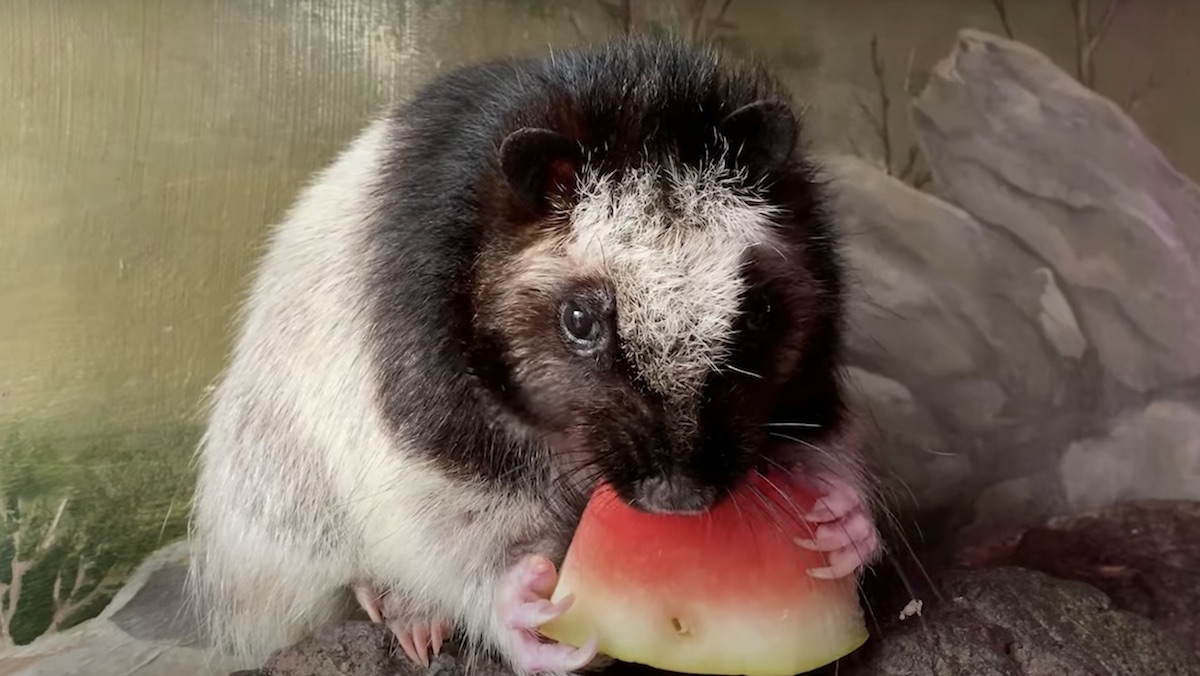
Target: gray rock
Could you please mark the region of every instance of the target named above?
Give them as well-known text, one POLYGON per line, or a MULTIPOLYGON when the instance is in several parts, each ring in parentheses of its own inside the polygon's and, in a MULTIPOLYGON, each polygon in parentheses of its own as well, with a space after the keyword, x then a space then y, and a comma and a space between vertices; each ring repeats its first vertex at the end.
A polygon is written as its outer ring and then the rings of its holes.
POLYGON ((853 369, 852 394, 865 419, 879 428, 874 440, 881 465, 908 485, 925 509, 953 503, 968 504, 974 492, 986 484, 1056 466, 1057 458, 1044 449, 1067 446, 1092 414, 1086 364, 1079 359, 1087 343, 1050 270, 1004 232, 984 226, 961 209, 931 195, 917 191, 861 160, 836 156, 823 162, 836 190, 836 209, 848 236, 847 255, 852 281, 848 323, 848 358, 853 369))
POLYGON ((1200 407, 1177 401, 1158 401, 1115 421, 1107 435, 1081 440, 1071 444, 1062 458, 1060 473, 1067 500, 1074 511, 1090 510, 1125 500, 1150 498, 1173 499, 1200 499, 1200 407))
POLYGON ((347 623, 327 625, 318 629, 312 636, 292 646, 277 651, 262 668, 256 671, 241 671, 229 676, 510 676, 510 671, 493 662, 480 660, 472 664, 459 658, 453 644, 446 646, 439 656, 433 659, 428 669, 413 664, 395 644, 394 637, 384 625, 363 621, 352 621, 347 623))
MULTIPOLYGON (((1140 392, 1200 376, 1200 351, 1195 348, 1200 329, 1200 222, 1200 188, 1179 173, 1117 105, 1082 86, 1042 54, 1025 45, 973 30, 962 30, 951 54, 936 66, 913 111, 914 124, 940 194, 969 211, 975 218, 1009 233, 1057 275, 1063 293, 1107 371, 1124 386, 1140 392)), ((1084 342, 1071 323, 1058 321, 1069 311, 1061 298, 1047 297, 1051 339, 1062 355, 1078 354, 1084 342)))
MULTIPOLYGON (((1130 676, 1153 673, 1157 676, 1200 676, 1200 661, 1177 638, 1140 616, 1114 608, 1108 597, 1092 586, 1018 568, 950 570, 935 579, 943 599, 926 598, 920 614, 900 621, 898 609, 886 608, 890 617, 876 626, 874 639, 859 652, 819 672, 852 676, 991 676, 1075 676, 1130 676)), ((326 626, 312 638, 277 653, 262 670, 237 673, 230 676, 433 676, 507 676, 508 672, 489 662, 467 667, 455 658, 451 649, 436 660, 428 671, 412 666, 392 648, 388 632, 381 626, 363 622, 326 626)), ((601 672, 611 676, 663 674, 634 665, 612 665, 601 672)))
POLYGON ((129 578, 119 592, 99 616, 62 632, 45 635, 30 644, 0 651, 0 674, 7 676, 56 676, 64 674, 120 674, 124 676, 223 676, 231 671, 232 666, 206 652, 198 639, 195 626, 188 620, 182 585, 187 564, 188 546, 181 542, 167 546, 150 556, 129 578))
POLYGON ((1088 583, 1105 592, 1117 607, 1146 617, 1181 639, 1200 655, 1200 533, 1200 501, 1170 500, 1140 500, 1120 503, 1104 509, 1073 516, 1058 517, 1025 532, 1012 547, 1007 562, 1059 577, 1088 583))
POLYGON ((927 407, 916 400, 912 392, 901 383, 856 367, 847 367, 846 372, 850 405, 857 410, 867 412, 865 434, 869 445, 880 449, 880 464, 890 469, 891 476, 881 477, 889 504, 902 509, 918 508, 925 505, 939 505, 953 501, 972 472, 971 461, 967 454, 953 452, 927 407), (911 490, 919 495, 918 504, 912 504, 911 490))
POLYGON ((1059 479, 1056 472, 1044 472, 1036 475, 1018 477, 991 485, 980 491, 974 503, 975 513, 975 522, 970 526, 969 532, 990 532, 998 529, 1002 530, 1013 522, 1026 523, 1037 521, 1044 516, 1044 507, 1041 503, 1041 497, 1051 492, 1046 489, 1059 479))
POLYGON ((900 621, 898 612, 880 624, 876 636, 864 649, 821 673, 855 676, 1164 676, 1200 676, 1200 660, 1182 642, 1144 617, 1114 608, 1110 599, 1094 587, 1078 582, 1057 579, 1035 571, 1010 567, 978 570, 951 570, 936 577, 943 599, 925 599, 920 614, 900 621))

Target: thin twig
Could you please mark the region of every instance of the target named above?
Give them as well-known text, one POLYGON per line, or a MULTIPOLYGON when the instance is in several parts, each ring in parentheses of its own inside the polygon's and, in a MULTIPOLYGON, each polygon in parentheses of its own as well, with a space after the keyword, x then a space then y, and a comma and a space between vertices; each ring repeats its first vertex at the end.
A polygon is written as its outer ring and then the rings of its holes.
POLYGON ((997 14, 1006 35, 1008 39, 1014 39, 1014 33, 1007 13, 1006 0, 991 0, 991 3, 997 14))
POLYGON ((890 128, 890 98, 887 92, 885 67, 879 52, 877 35, 873 35, 870 42, 870 56, 879 102, 879 112, 876 127, 883 153, 884 165, 890 174, 892 170, 892 154, 890 128))
POLYGON ((576 13, 572 11, 568 13, 569 20, 573 27, 577 36, 581 41, 586 39, 587 34, 580 21, 576 13))
POLYGON ((1155 74, 1151 73, 1141 85, 1133 89, 1129 94, 1123 107, 1131 115, 1135 114, 1148 96, 1158 88, 1159 82, 1155 74))
POLYGON ((1080 83, 1093 90, 1095 86, 1095 75, 1094 58, 1096 50, 1107 32, 1114 22, 1117 11, 1122 0, 1109 0, 1098 25, 1093 25, 1091 18, 1091 0, 1071 0, 1071 7, 1075 26, 1076 76, 1080 83))
MULTIPOLYGON (((875 81, 877 97, 877 110, 861 97, 856 101, 858 108, 875 133, 882 153, 883 167, 885 172, 919 189, 931 180, 930 171, 919 168, 919 162, 922 158, 919 147, 911 144, 906 151, 905 161, 898 171, 894 164, 894 156, 892 130, 890 126, 891 98, 888 91, 885 67, 880 53, 877 35, 873 35, 870 42, 870 55, 872 71, 875 81)), ((915 58, 915 51, 910 52, 902 84, 905 97, 911 97, 913 65, 915 58)), ((850 145, 855 155, 864 156, 856 142, 851 138, 850 145)))

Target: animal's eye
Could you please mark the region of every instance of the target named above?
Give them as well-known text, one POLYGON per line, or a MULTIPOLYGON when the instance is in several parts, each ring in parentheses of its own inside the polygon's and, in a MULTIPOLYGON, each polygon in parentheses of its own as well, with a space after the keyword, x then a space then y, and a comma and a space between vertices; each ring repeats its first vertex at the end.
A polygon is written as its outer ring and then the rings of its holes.
POLYGON ((569 338, 576 342, 583 343, 594 341, 597 336, 599 327, 598 319, 574 298, 563 304, 561 317, 562 325, 569 338))
POLYGON ((612 336, 612 310, 606 293, 594 291, 588 291, 572 293, 563 300, 563 304, 559 306, 558 319, 559 328, 563 334, 563 340, 572 352, 583 355, 595 355, 607 349, 612 336))
POLYGON ((770 320, 770 307, 768 303, 762 306, 754 308, 749 314, 746 319, 746 328, 752 332, 757 332, 765 330, 769 326, 770 320))

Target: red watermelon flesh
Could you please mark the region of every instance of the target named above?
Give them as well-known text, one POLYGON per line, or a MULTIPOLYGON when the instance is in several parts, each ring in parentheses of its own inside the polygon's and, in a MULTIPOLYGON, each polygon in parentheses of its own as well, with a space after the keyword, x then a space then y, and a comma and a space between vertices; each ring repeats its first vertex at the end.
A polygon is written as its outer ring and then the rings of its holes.
POLYGON ((755 676, 793 676, 828 664, 858 649, 868 637, 854 577, 834 581, 812 578, 806 571, 827 565, 826 555, 797 546, 795 539, 811 539, 816 525, 801 519, 819 496, 815 488, 804 486, 783 473, 755 474, 729 498, 702 515, 650 515, 626 505, 607 484, 599 487, 588 505, 562 565, 552 601, 573 593, 575 601, 565 614, 540 628, 545 637, 578 647, 595 635, 599 652, 622 661, 680 673, 755 676))

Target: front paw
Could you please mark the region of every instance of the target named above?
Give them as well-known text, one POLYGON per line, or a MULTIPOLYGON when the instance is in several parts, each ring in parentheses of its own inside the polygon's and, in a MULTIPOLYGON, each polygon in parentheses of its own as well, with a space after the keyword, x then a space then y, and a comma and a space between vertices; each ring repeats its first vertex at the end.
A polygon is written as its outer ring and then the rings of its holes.
POLYGON ((518 672, 530 674, 564 674, 578 671, 593 661, 597 655, 595 639, 578 648, 550 641, 538 633, 538 627, 562 615, 574 601, 571 596, 552 604, 550 597, 557 583, 557 573, 552 562, 544 557, 532 555, 523 558, 504 574, 498 592, 498 605, 499 619, 508 635, 512 665, 518 672))
POLYGON ((810 480, 824 491, 804 518, 812 526, 810 538, 797 539, 796 544, 810 550, 827 553, 827 566, 809 570, 809 575, 815 578, 834 580, 848 577, 876 560, 881 550, 881 544, 877 528, 866 510, 860 493, 844 480, 830 473, 818 473, 810 480))

